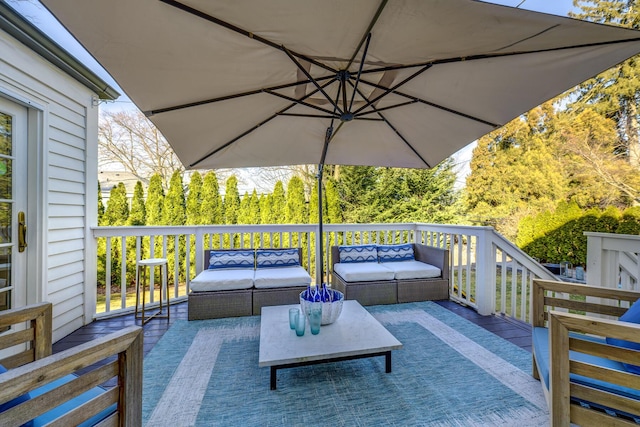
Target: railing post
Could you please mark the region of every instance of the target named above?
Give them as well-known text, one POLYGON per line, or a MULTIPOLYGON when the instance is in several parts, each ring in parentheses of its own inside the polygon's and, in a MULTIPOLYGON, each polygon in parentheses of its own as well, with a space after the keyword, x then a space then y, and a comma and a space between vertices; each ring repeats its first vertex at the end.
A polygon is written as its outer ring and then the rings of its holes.
POLYGON ((603 241, 601 236, 592 235, 589 233, 585 233, 587 236, 587 254, 586 283, 600 286, 607 282, 603 276, 604 269, 603 268, 604 261, 602 245, 603 241))
POLYGON ((478 313, 482 315, 489 315, 495 313, 495 301, 496 271, 494 248, 492 236, 493 236, 493 229, 482 229, 478 235, 476 253, 476 284, 475 295, 478 313))
POLYGON ((200 273, 203 270, 204 266, 203 253, 204 249, 203 238, 203 231, 201 227, 196 227, 195 234, 195 260, 196 274, 200 273))

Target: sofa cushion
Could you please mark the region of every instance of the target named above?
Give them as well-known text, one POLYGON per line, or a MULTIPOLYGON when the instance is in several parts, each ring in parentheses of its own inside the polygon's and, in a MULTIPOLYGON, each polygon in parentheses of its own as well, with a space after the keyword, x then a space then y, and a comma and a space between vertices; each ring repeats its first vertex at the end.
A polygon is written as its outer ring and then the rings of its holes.
MULTIPOLYGON (((640 324, 640 300, 639 298, 618 320, 631 323, 640 324)), ((640 351, 640 343, 624 340, 606 337, 606 341, 608 344, 640 351)), ((628 371, 633 373, 640 374, 640 366, 625 363, 623 364, 628 371)))
POLYGON ((334 264, 334 271, 343 279, 347 282, 356 282, 379 281, 394 280, 395 273, 381 264, 377 263, 368 262, 364 263, 338 263, 334 264))
POLYGON ((243 268, 249 268, 253 269, 255 266, 255 254, 253 250, 241 250, 237 251, 210 251, 209 269, 225 269, 230 268, 234 269, 243 268))
POLYGON ((238 290, 253 288, 254 268, 248 269, 226 269, 222 270, 218 269, 208 270, 204 270, 197 275, 190 283, 190 289, 195 292, 217 291, 230 290, 238 290))
POLYGON ((274 249, 264 250, 266 249, 257 250, 256 255, 256 268, 268 268, 281 267, 300 266, 299 251, 295 249, 274 249))
POLYGON ((413 279, 438 278, 442 276, 441 270, 433 265, 413 260, 415 261, 385 262, 380 264, 394 272, 394 277, 396 280, 413 279))
MULTIPOLYGON (((541 378, 544 382, 545 387, 549 390, 549 343, 548 328, 535 327, 532 334, 534 354, 540 371, 541 378)), ((589 377, 574 374, 570 374, 571 381, 605 391, 635 399, 640 399, 640 390, 621 386, 589 377)), ((570 359, 576 360, 621 372, 625 372, 625 368, 622 363, 609 359, 587 354, 570 351, 570 359)), ((570 336, 572 337, 594 342, 605 343, 605 339, 576 333, 570 332, 570 336)))
POLYGON ((359 245, 355 246, 339 246, 339 251, 340 263, 377 263, 378 260, 377 249, 376 245, 359 245))
POLYGON ((289 287, 300 286, 307 286, 311 283, 312 278, 302 266, 291 266, 290 267, 255 269, 254 284, 256 289, 289 287))
POLYGON ((394 262, 414 260, 415 259, 414 252, 412 244, 408 243, 409 244, 387 245, 378 245, 377 247, 378 261, 382 263, 383 262, 394 262))

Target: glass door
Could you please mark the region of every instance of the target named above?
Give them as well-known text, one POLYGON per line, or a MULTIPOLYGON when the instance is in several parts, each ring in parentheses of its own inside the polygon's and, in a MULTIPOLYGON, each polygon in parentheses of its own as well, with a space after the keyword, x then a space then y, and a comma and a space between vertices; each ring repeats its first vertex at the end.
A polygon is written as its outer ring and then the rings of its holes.
POLYGON ((26 108, 0 97, 0 311, 27 305, 26 260, 26 235, 27 165, 26 161, 27 145, 27 124, 28 116, 26 108))

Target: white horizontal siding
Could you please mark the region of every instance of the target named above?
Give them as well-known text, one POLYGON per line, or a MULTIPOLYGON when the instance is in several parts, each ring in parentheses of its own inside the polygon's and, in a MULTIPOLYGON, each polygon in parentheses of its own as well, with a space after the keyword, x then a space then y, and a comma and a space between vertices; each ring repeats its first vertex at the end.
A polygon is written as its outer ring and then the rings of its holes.
MULTIPOLYGON (((54 341, 62 338, 84 324, 85 287, 87 247, 89 238, 87 224, 96 221, 86 219, 87 205, 87 144, 97 145, 96 135, 91 135, 91 142, 87 141, 88 136, 87 123, 95 123, 98 109, 91 106, 91 91, 0 30, 0 90, 17 94, 23 99, 33 100, 33 105, 42 106, 44 128, 42 132, 44 139, 42 156, 45 160, 43 186, 46 193, 43 198, 43 217, 39 224, 46 224, 41 249, 43 264, 38 267, 45 282, 41 294, 43 299, 54 303, 53 315, 54 341)), ((93 177, 88 185, 98 186, 93 177)), ((92 170, 90 176, 95 177, 96 172, 92 170)), ((33 231, 39 227, 30 227, 33 231)), ((92 167, 96 160, 91 160, 92 167)))

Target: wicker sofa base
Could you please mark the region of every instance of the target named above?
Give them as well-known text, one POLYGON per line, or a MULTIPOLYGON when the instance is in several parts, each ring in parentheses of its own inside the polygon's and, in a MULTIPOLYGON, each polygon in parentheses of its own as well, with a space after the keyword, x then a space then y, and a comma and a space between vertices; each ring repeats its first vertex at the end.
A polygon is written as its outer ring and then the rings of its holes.
POLYGON ((332 288, 336 289, 343 293, 346 300, 357 300, 362 306, 371 305, 394 304, 398 302, 397 295, 397 283, 395 280, 362 282, 345 282, 342 277, 334 273, 332 275, 333 279, 332 284, 332 288))
POLYGON ((253 290, 253 315, 261 315, 261 307, 291 304, 296 304, 300 302, 300 293, 306 289, 306 286, 298 286, 296 287, 270 288, 256 289, 253 290))
POLYGON ((229 291, 191 292, 188 296, 188 320, 200 320, 230 317, 261 315, 261 307, 299 303, 300 293, 305 290, 307 286, 297 286, 295 287, 253 289, 229 291))
POLYGON ((252 304, 253 298, 251 289, 245 290, 223 291, 201 292, 191 292, 188 296, 188 320, 199 320, 230 317, 248 316, 252 315, 252 304))
POLYGON ((423 279, 401 280, 397 280, 397 302, 402 303, 433 300, 444 300, 449 298, 449 285, 448 280, 438 279, 423 279))

